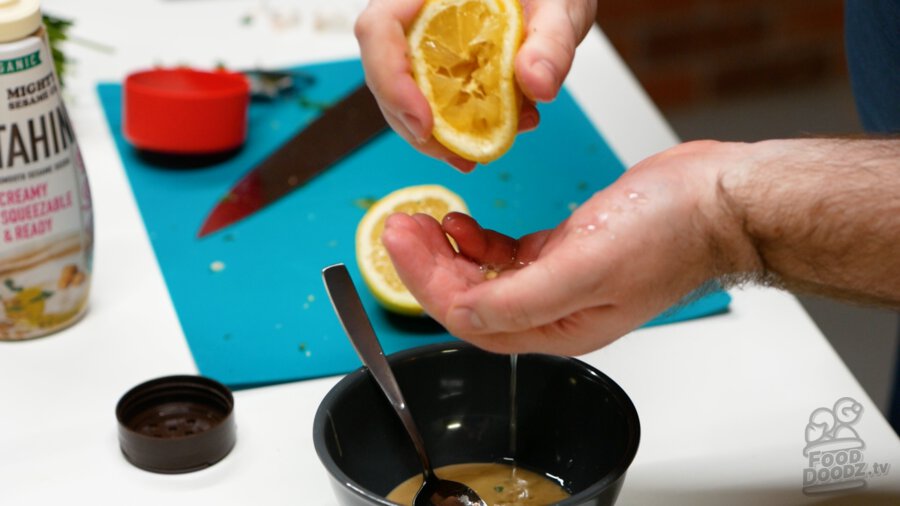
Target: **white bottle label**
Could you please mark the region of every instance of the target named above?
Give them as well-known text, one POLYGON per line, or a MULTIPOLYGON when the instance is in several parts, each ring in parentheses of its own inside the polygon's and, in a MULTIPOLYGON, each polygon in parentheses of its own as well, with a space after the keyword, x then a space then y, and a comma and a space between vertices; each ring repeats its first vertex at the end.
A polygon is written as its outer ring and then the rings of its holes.
POLYGON ((36 35, 0 47, 0 197, 0 340, 24 339, 49 333, 74 321, 83 311, 87 301, 93 244, 92 210, 87 180, 72 128, 60 95, 59 86, 46 40, 36 35))

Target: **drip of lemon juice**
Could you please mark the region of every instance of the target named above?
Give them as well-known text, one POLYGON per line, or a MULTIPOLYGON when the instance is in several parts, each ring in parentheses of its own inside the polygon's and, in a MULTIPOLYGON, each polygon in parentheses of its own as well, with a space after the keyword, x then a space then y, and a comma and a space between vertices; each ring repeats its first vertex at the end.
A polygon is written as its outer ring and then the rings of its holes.
MULTIPOLYGON (((466 484, 480 496, 488 506, 542 506, 556 503, 568 497, 568 492, 556 481, 545 475, 521 467, 516 464, 517 448, 517 374, 518 354, 510 354, 509 457, 512 463, 469 463, 449 465, 437 468, 435 472, 443 479, 451 480, 466 484)), ((416 493, 421 486, 422 480, 421 475, 416 475, 397 486, 387 495, 387 499, 402 505, 411 505, 416 493)))

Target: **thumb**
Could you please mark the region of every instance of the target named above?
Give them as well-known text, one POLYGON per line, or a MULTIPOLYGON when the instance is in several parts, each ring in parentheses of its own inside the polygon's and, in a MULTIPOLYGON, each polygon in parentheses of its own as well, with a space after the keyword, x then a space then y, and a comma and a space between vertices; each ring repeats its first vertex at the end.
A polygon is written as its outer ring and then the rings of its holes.
POLYGON ((569 255, 553 254, 518 270, 508 271, 495 279, 481 283, 456 296, 449 307, 444 322, 450 333, 463 338, 482 334, 520 332, 537 328, 560 320, 582 309, 596 304, 591 276, 585 276, 581 264, 569 255))
POLYGON ((515 70, 518 82, 524 94, 533 101, 549 101, 555 98, 571 66, 578 45, 587 33, 594 20, 596 5, 595 0, 533 0, 523 3, 525 14, 525 39, 516 57, 515 70))

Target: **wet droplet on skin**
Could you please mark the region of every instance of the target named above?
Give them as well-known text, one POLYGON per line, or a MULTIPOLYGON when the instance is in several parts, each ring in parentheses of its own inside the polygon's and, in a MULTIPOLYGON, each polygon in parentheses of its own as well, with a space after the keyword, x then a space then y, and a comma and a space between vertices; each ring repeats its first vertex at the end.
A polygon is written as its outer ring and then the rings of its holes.
POLYGON ((368 210, 378 199, 374 197, 363 197, 354 200, 354 205, 364 210, 368 210))
POLYGON ((598 214, 598 219, 601 224, 603 224, 607 222, 609 218, 609 214, 605 212, 598 214))
POLYGON ((592 223, 590 223, 582 227, 577 227, 574 232, 579 235, 587 234, 593 232, 598 229, 598 226, 592 223))
POLYGON ((634 202, 640 204, 646 203, 648 200, 645 195, 638 192, 631 192, 626 196, 629 200, 634 202))

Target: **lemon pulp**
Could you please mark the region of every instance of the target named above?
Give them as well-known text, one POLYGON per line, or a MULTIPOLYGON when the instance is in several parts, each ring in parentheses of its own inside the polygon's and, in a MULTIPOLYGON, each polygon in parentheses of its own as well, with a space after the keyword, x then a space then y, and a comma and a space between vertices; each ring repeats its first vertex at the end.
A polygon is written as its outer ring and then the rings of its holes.
POLYGON ((413 73, 431 107, 435 122, 433 134, 447 148, 465 158, 485 163, 502 155, 511 145, 516 133, 521 96, 514 78, 513 61, 521 39, 521 12, 516 0, 430 0, 423 7, 409 34, 412 56, 413 73))

